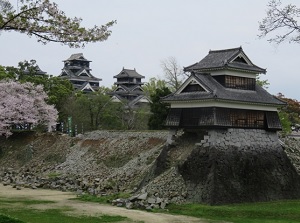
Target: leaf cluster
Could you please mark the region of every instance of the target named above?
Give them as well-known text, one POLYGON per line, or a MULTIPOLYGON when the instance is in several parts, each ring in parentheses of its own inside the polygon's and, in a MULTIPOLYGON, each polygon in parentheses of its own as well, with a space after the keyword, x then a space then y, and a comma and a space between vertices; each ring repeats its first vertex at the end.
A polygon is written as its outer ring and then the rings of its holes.
POLYGON ((169 111, 169 105, 161 101, 161 98, 170 94, 171 94, 171 92, 169 88, 165 87, 161 89, 157 88, 155 93, 150 96, 152 102, 150 104, 150 110, 152 114, 149 119, 148 125, 149 129, 154 129, 156 130, 165 128, 164 125, 166 119, 169 111))

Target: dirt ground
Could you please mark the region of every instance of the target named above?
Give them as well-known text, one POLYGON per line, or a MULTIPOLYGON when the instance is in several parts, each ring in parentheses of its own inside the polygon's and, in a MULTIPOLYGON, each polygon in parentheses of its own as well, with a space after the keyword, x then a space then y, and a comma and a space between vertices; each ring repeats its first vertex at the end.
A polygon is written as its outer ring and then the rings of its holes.
POLYGON ((94 216, 103 214, 110 215, 118 215, 127 217, 133 221, 138 222, 142 221, 146 223, 200 223, 207 223, 210 221, 203 220, 196 218, 184 216, 178 216, 166 214, 158 213, 151 213, 143 211, 135 210, 129 210, 124 208, 120 208, 112 206, 88 202, 83 202, 75 200, 70 200, 70 198, 74 198, 77 196, 72 193, 68 192, 64 192, 52 190, 44 190, 40 189, 36 190, 22 188, 22 190, 17 190, 9 186, 0 185, 0 197, 11 198, 16 197, 32 199, 39 200, 46 200, 55 201, 55 203, 43 204, 37 205, 33 205, 32 208, 41 209, 47 209, 63 207, 70 207, 74 209, 73 214, 80 215, 89 215, 94 216))

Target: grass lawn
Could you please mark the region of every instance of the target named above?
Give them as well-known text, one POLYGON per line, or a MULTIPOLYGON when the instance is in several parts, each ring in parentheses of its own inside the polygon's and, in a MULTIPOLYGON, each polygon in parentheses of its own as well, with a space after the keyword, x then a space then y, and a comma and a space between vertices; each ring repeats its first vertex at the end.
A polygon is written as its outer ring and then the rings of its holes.
POLYGON ((213 206, 197 204, 191 204, 177 205, 171 204, 167 207, 169 211, 169 213, 192 216, 202 218, 217 220, 222 220, 237 223, 300 223, 300 200, 289 200, 287 201, 263 202, 259 203, 235 204, 229 205, 213 206))
MULTIPOLYGON (((174 214, 186 215, 200 218, 209 219, 220 221, 227 221, 237 223, 300 223, 300 200, 287 200, 285 201, 263 202, 258 203, 236 204, 216 206, 212 206, 199 204, 185 204, 179 205, 171 204, 167 206, 168 211, 164 210, 152 210, 156 212, 174 214)), ((129 196, 118 194, 120 195, 112 196, 97 197, 89 195, 84 195, 75 199, 85 201, 103 203, 107 203, 107 200, 112 200, 118 197, 125 198, 129 196)))
POLYGON ((130 219, 120 216, 113 216, 103 215, 98 217, 86 216, 71 216, 65 213, 68 211, 71 211, 71 209, 67 207, 58 209, 54 209, 38 210, 30 208, 31 207, 27 205, 36 204, 41 204, 54 203, 50 201, 30 200, 20 199, 10 199, 0 198, 0 223, 28 223, 26 222, 34 223, 83 223, 81 222, 88 223, 117 222, 126 221, 130 219))

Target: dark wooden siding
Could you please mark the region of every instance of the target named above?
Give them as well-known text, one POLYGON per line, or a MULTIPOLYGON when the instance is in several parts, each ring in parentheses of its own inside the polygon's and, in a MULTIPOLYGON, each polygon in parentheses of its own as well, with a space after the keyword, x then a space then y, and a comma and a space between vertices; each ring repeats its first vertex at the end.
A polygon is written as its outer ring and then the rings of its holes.
POLYGON ((166 126, 172 127, 187 128, 211 127, 242 128, 267 129, 274 130, 281 130, 281 126, 279 118, 277 112, 270 112, 251 110, 237 109, 223 108, 211 107, 206 108, 182 108, 170 109, 170 111, 166 121, 166 126))
POLYGON ((216 80, 225 87, 228 88, 236 89, 249 90, 255 90, 256 80, 253 78, 240 77, 225 75, 221 75, 219 76, 214 76, 215 80, 216 80))

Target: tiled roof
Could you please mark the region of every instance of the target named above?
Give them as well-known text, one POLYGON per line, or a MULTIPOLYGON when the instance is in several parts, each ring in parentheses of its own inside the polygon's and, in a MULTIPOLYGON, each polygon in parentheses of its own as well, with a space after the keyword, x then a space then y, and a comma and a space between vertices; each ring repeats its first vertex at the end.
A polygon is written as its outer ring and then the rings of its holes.
POLYGON ((141 78, 145 78, 145 77, 136 72, 135 68, 134 70, 126 69, 123 68, 121 72, 117 75, 113 77, 115 78, 128 77, 141 78))
POLYGON ((226 88, 214 79, 210 74, 205 74, 199 73, 193 75, 197 81, 207 88, 208 92, 201 91, 195 92, 188 92, 180 93, 176 94, 176 92, 167 96, 161 99, 165 102, 184 101, 209 100, 219 100, 232 101, 245 103, 251 103, 266 104, 280 106, 285 105, 285 102, 278 99, 270 94, 260 86, 256 85, 256 91, 248 90, 243 90, 226 88))
POLYGON ((143 95, 141 95, 137 97, 133 100, 128 103, 128 106, 131 106, 129 107, 133 106, 139 102, 141 102, 139 101, 143 99, 143 98, 147 100, 149 103, 150 101, 150 100, 147 96, 143 95))
POLYGON ((79 74, 86 68, 82 68, 75 73, 74 74, 71 70, 67 69, 64 68, 61 74, 64 72, 68 73, 67 74, 67 76, 64 76, 60 75, 60 77, 63 77, 71 80, 76 79, 89 81, 93 80, 91 81, 100 81, 103 79, 95 77, 91 74, 89 72, 90 77, 88 76, 79 76, 79 74))
POLYGON ((73 54, 66 60, 64 61, 78 60, 91 62, 92 61, 88 61, 83 55, 83 53, 76 53, 78 54, 73 54))
POLYGON ((266 70, 257 66, 252 63, 246 55, 241 47, 237 48, 234 48, 230 49, 209 51, 209 54, 200 61, 199 62, 184 68, 184 71, 192 71, 205 72, 213 70, 226 69, 236 69, 240 70, 253 72, 258 73, 266 73, 266 70), (240 54, 243 55, 250 63, 250 64, 238 62, 233 60, 240 54))

